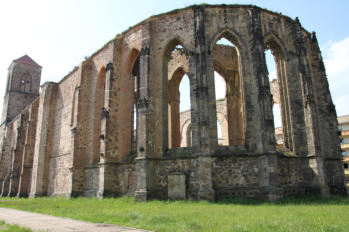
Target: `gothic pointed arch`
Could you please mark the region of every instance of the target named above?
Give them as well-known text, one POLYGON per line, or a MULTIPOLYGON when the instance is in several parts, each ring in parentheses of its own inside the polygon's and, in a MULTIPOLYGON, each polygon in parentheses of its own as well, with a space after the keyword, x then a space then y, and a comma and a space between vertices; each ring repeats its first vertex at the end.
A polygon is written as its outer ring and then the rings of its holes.
MULTIPOLYGON (((190 78, 185 72, 183 66, 180 65, 173 70, 169 70, 169 65, 172 58, 173 60, 175 55, 182 54, 187 54, 187 49, 183 45, 180 39, 174 38, 168 42, 164 50, 163 59, 163 76, 164 85, 167 91, 164 91, 167 101, 166 103, 168 108, 166 117, 167 121, 167 132, 168 140, 167 142, 168 148, 176 148, 181 146, 180 120, 180 94, 179 87, 183 77, 186 75, 189 79, 190 83, 190 78)), ((190 85, 185 87, 190 92, 190 85)), ((184 100, 190 102, 190 99, 186 99, 184 100)))
MULTIPOLYGON (((290 100, 288 94, 287 80, 286 63, 286 56, 287 52, 285 47, 282 42, 275 33, 270 33, 264 36, 264 44, 265 50, 270 50, 274 58, 275 66, 276 70, 276 79, 277 85, 275 81, 270 83, 273 91, 273 96, 278 95, 278 101, 273 101, 274 121, 274 127, 275 125, 275 118, 281 117, 281 126, 283 133, 283 143, 279 143, 276 145, 284 147, 287 149, 292 149, 293 142, 291 120, 292 122, 290 111, 290 100), (280 110, 280 115, 274 115, 279 113, 280 110), (276 87, 273 86, 276 85, 276 87)), ((278 128, 274 128, 275 137, 277 136, 275 131, 278 128)), ((276 141, 278 141, 276 137, 276 141)))
MULTIPOLYGON (((243 83, 241 59, 240 52, 243 47, 243 42, 238 38, 236 33, 228 29, 224 29, 215 35, 211 45, 212 47, 212 57, 214 74, 216 93, 216 117, 218 117, 218 111, 221 111, 222 106, 227 112, 227 122, 224 126, 225 136, 226 142, 222 143, 221 140, 217 134, 217 139, 218 145, 231 146, 243 146, 245 142, 244 116, 243 99, 243 83), (226 95, 220 100, 218 94, 224 90, 219 90, 220 85, 222 89, 223 87, 226 95), (221 76, 224 81, 224 88, 220 82, 217 76, 221 76)), ((218 127, 222 124, 217 123, 217 132, 221 133, 218 127)))

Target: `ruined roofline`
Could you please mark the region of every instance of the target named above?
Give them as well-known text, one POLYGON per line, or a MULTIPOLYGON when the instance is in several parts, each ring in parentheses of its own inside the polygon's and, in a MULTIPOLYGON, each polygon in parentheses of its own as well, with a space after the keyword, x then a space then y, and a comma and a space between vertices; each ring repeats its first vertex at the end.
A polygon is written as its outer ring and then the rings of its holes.
MULTIPOLYGON (((138 23, 133 26, 131 26, 126 30, 120 33, 116 34, 116 36, 104 44, 103 46, 93 53, 85 60, 79 63, 79 65, 90 60, 109 45, 113 43, 117 40, 122 38, 128 33, 147 23, 157 19, 175 14, 179 12, 183 12, 187 10, 201 8, 245 8, 252 9, 254 8, 267 13, 280 17, 284 18, 289 21, 295 22, 295 20, 285 15, 265 9, 255 5, 226 4, 212 4, 214 5, 206 4, 201 4, 199 5, 191 5, 187 7, 177 9, 167 12, 156 15, 151 16, 138 23)), ((79 69, 79 66, 75 66, 72 71, 67 74, 59 81, 56 83, 60 83, 63 81, 73 73, 79 69)), ((312 34, 306 30, 301 26, 302 30, 309 36, 312 34)))
POLYGON ((107 48, 107 46, 113 43, 114 43, 115 40, 119 38, 117 37, 121 35, 122 34, 118 34, 116 37, 111 40, 110 40, 106 43, 100 48, 89 56, 85 60, 80 62, 79 65, 73 67, 73 69, 60 80, 58 82, 48 81, 50 82, 57 83, 59 84, 69 77, 72 74, 78 70, 79 70, 81 64, 84 64, 82 63, 87 62, 94 58, 98 53, 107 48))
MULTIPOLYGON (((221 7, 228 8, 251 8, 249 9, 255 8, 260 10, 261 11, 266 12, 279 17, 282 17, 290 21, 294 22, 295 20, 286 15, 265 9, 255 5, 251 5, 229 4, 231 5, 223 4, 215 4, 211 5, 207 4, 202 4, 200 5, 193 5, 186 7, 177 9, 167 12, 156 15, 151 16, 134 25, 129 27, 128 29, 117 34, 114 38, 110 40, 106 43, 99 49, 95 52, 91 54, 91 56, 87 59, 85 60, 88 60, 93 57, 111 43, 121 38, 126 34, 136 29, 140 26, 144 24, 152 21, 159 18, 175 14, 179 12, 197 8, 217 8, 221 7)), ((311 33, 306 30, 302 27, 302 28, 310 37, 311 33)))
MULTIPOLYGON (((260 6, 252 5, 232 4, 212 4, 214 5, 206 4, 203 4, 199 5, 193 5, 186 7, 177 9, 167 12, 156 15, 151 16, 148 18, 138 23, 126 30, 121 33, 116 35, 115 39, 120 35, 126 34, 127 32, 131 31, 139 26, 156 19, 178 13, 178 12, 187 10, 191 9, 204 8, 246 8, 252 9, 254 8, 264 12, 269 13, 276 16, 284 18, 290 21, 295 22, 295 20, 288 16, 284 15, 283 14, 268 10, 269 9, 258 7, 260 6)), ((302 28, 310 37, 311 33, 306 30, 302 27, 302 28)))

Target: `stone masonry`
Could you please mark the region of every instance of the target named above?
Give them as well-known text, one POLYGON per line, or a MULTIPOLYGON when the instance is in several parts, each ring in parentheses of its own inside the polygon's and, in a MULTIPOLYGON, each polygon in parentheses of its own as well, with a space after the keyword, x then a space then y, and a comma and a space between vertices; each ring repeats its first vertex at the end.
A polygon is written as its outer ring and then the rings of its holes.
POLYGON ((301 194, 320 194, 325 197, 345 193, 344 175, 337 128, 336 112, 330 94, 324 66, 315 33, 310 33, 303 28, 298 18, 294 19, 251 5, 199 5, 177 10, 148 18, 117 36, 79 65, 58 83, 48 82, 43 84, 39 94, 41 67, 27 56, 14 60, 10 66, 0 129, 0 195, 5 196, 74 196, 116 197, 124 195, 134 195, 138 200, 178 198, 214 200, 235 196, 262 198, 273 200, 301 194), (186 114, 187 125, 180 120, 179 85, 184 75, 189 76, 191 109, 186 114), (281 108, 284 140, 284 147, 281 151, 276 147, 272 107, 276 99, 281 108), (277 70, 278 98, 273 97, 275 85, 270 86, 264 51, 270 49, 275 59, 277 70), (226 98, 219 104, 215 104, 214 71, 218 72, 226 82, 226 98), (224 142, 217 140, 217 120, 227 128, 222 134, 224 142), (222 38, 226 39, 232 45, 216 44, 222 38))

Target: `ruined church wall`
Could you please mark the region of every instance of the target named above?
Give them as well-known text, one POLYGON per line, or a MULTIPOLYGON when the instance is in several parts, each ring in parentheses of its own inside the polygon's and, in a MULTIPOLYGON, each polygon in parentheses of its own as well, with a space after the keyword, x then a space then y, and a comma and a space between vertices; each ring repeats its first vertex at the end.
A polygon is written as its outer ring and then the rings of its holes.
POLYGON ((7 191, 8 196, 16 196, 17 192, 18 192, 19 178, 21 168, 22 164, 22 160, 24 140, 23 140, 26 123, 22 124, 22 118, 24 122, 25 121, 27 120, 27 114, 26 113, 24 114, 20 114, 15 117, 11 122, 13 130, 10 132, 11 142, 11 146, 9 154, 10 160, 10 171, 9 180, 6 184, 8 185, 8 193, 7 191))
POLYGON ((114 58, 115 62, 114 67, 114 74, 117 80, 112 83, 112 91, 113 97, 117 102, 113 104, 112 110, 118 109, 117 118, 117 130, 115 134, 117 141, 116 143, 118 156, 116 160, 118 162, 122 162, 130 156, 132 152, 131 135, 132 137, 132 113, 136 102, 135 93, 137 87, 135 83, 135 77, 132 73, 134 68, 136 69, 135 65, 136 59, 140 56, 140 52, 142 48, 142 43, 143 33, 142 26, 137 26, 123 35, 120 39, 115 42, 115 53, 114 58))
POLYGON ((330 188, 332 193, 340 193, 346 190, 343 172, 343 163, 340 148, 340 143, 338 135, 338 127, 337 116, 333 102, 330 93, 329 86, 322 57, 320 51, 315 32, 311 36, 309 35, 305 36, 307 55, 307 60, 309 63, 311 74, 311 80, 308 80, 307 105, 309 107, 314 107, 315 119, 312 125, 309 125, 316 128, 317 137, 314 144, 319 147, 319 156, 323 159, 324 165, 325 182, 330 188))
MULTIPOLYGON (((269 171, 274 168, 265 166, 260 160, 262 157, 257 155, 253 156, 246 156, 246 154, 226 155, 218 153, 213 157, 212 168, 212 182, 216 200, 235 197, 264 198, 263 181, 261 181, 261 173, 269 171)), ((276 161, 275 172, 269 181, 272 186, 277 186, 278 190, 282 196, 295 196, 311 194, 320 194, 320 188, 317 177, 317 173, 310 167, 309 163, 313 158, 293 157, 289 157, 270 155, 277 157, 276 161)), ((164 199, 168 199, 169 179, 169 175, 178 175, 180 174, 185 176, 185 183, 180 183, 185 185, 186 193, 186 199, 198 199, 197 192, 199 188, 199 182, 198 161, 197 157, 183 156, 178 156, 179 152, 176 153, 178 157, 174 158, 168 157, 164 159, 155 159, 151 160, 152 174, 155 183, 152 190, 151 198, 164 199)), ((131 170, 129 166, 120 165, 116 170, 114 174, 118 174, 122 178, 118 179, 118 185, 119 189, 126 188, 127 176, 131 172, 120 172, 120 168, 131 170)), ((127 194, 126 190, 120 191, 119 194, 123 195, 127 194)), ((188 148, 180 148, 184 150, 188 148)))
MULTIPOLYGON (((6 133, 6 123, 2 123, 0 126, 0 153, 1 151, 0 159, 1 159, 3 155, 3 151, 2 151, 4 147, 5 143, 6 133)), ((2 173, 1 171, 0 173, 2 173)))
POLYGON ((280 184, 284 190, 284 196, 291 196, 309 194, 320 194, 320 188, 316 172, 312 168, 310 163, 311 163, 312 158, 292 157, 280 157, 278 163, 279 168, 280 184))
POLYGON ((58 85, 52 103, 54 108, 52 112, 52 120, 49 126, 49 133, 53 135, 50 137, 51 149, 48 154, 50 154, 48 164, 49 173, 47 195, 69 195, 71 191, 72 179, 73 155, 73 145, 71 142, 72 138, 71 123, 73 101, 73 97, 77 83, 79 80, 78 69, 61 81, 58 85))
POLYGON ((322 157, 327 158, 332 158, 336 159, 341 158, 340 151, 338 150, 339 144, 337 116, 333 102, 330 93, 328 81, 326 75, 325 68, 315 34, 310 37, 309 35, 305 37, 307 52, 307 57, 311 74, 311 79, 308 83, 308 95, 306 96, 309 104, 316 104, 316 116, 317 120, 314 126, 318 128, 319 138, 321 149, 322 157), (338 137, 337 140, 332 139, 338 137))
POLYGON ((153 190, 152 198, 164 199, 168 199, 168 176, 175 174, 184 174, 186 178, 185 182, 186 194, 187 199, 197 199, 197 193, 199 189, 198 159, 191 157, 181 158, 171 159, 171 158, 160 160, 151 160, 151 166, 153 170, 152 176, 154 177, 154 181, 156 184, 156 186, 153 186, 153 190))
POLYGON ((32 104, 28 106, 29 115, 28 120, 24 123, 27 123, 27 127, 25 133, 24 149, 23 154, 23 161, 21 171, 20 181, 19 192, 18 191, 19 196, 28 196, 30 192, 31 181, 32 175, 32 169, 34 153, 35 142, 36 132, 37 121, 39 102, 39 98, 37 98, 32 104))
POLYGON ((243 155, 241 156, 221 156, 215 157, 212 166, 212 180, 213 188, 215 191, 216 199, 222 199, 232 197, 258 197, 260 196, 258 176, 259 175, 258 158, 256 157, 247 157, 243 155))
MULTIPOLYGON (((299 21, 251 6, 195 6, 152 17, 121 34, 79 65, 59 83, 44 83, 38 100, 8 124, 0 126, 0 138, 5 138, 1 145, 0 180, 4 183, 2 191, 13 195, 30 188, 30 196, 50 195, 55 196, 121 196, 138 192, 138 199, 168 198, 171 175, 185 176, 186 197, 198 199, 220 199, 233 196, 266 197, 271 200, 283 195, 294 195, 312 192, 318 193, 321 186, 321 173, 325 172, 325 181, 333 193, 342 192, 343 168, 339 159, 339 144, 329 139, 336 137, 335 112, 317 47, 309 39, 309 34, 301 28, 299 21), (234 57, 242 64, 233 63, 231 71, 239 71, 240 76, 245 129, 245 147, 217 147, 216 119, 223 120, 217 113, 224 111, 214 98, 214 73, 215 67, 213 46, 222 35, 234 43, 238 51, 234 57), (168 83, 177 66, 169 61, 172 51, 178 44, 184 47, 186 57, 177 57, 190 80, 192 115, 188 114, 193 124, 192 147, 168 150, 168 83), (285 157, 281 154, 267 153, 275 150, 270 88, 265 65, 264 54, 265 43, 275 43, 283 56, 284 91, 290 135, 293 140, 290 149, 299 157, 285 157), (140 60, 141 97, 136 105, 140 107, 137 132, 137 160, 132 149, 132 112, 135 101, 133 67, 138 56, 140 60), (102 73, 105 79, 104 105, 99 104, 100 97, 96 91, 102 73), (316 138, 318 125, 321 145, 328 146, 314 163, 315 158, 306 155, 319 155, 316 138), (20 179, 27 165, 29 180, 20 179), (316 108, 311 101, 311 91, 316 92, 319 87, 319 93, 314 94, 316 108), (319 119, 314 116, 314 112, 320 113, 319 119)), ((231 61, 224 59, 224 67, 231 61)))
POLYGON ((90 57, 79 66, 80 71, 79 74, 81 79, 75 83, 78 87, 76 98, 77 103, 76 112, 76 128, 73 128, 74 138, 72 143, 74 147, 73 168, 73 179, 72 188, 73 194, 79 195, 85 192, 85 194, 93 194, 95 195, 98 188, 98 181, 91 182, 90 179, 94 179, 99 173, 96 165, 100 161, 101 149, 100 139, 101 131, 101 116, 103 112, 104 105, 98 105, 99 100, 97 97, 105 98, 105 96, 96 96, 96 89, 100 78, 105 78, 105 70, 108 63, 113 61, 113 42, 110 42, 97 52, 90 57))
POLYGON ((117 185, 116 189, 117 189, 116 195, 118 196, 122 196, 127 195, 133 196, 136 189, 137 183, 136 167, 135 163, 122 163, 124 164, 117 165, 116 168, 116 173, 115 173, 118 177, 116 184, 117 185))
POLYGON ((289 136, 292 136, 292 144, 289 145, 291 150, 295 152, 300 156, 304 156, 309 153, 308 149, 307 138, 309 132, 306 128, 306 119, 303 100, 302 75, 301 73, 304 69, 301 63, 301 57, 303 53, 300 37, 303 29, 302 29, 300 24, 290 18, 266 11, 262 11, 260 15, 264 43, 268 45, 273 52, 280 57, 278 62, 284 62, 284 64, 280 63, 277 71, 279 87, 283 88, 284 106, 280 105, 280 108, 288 109, 290 111, 283 110, 282 121, 284 127, 289 126, 292 132, 289 136), (285 125, 287 120, 289 121, 289 125, 285 125))
MULTIPOLYGON (((258 89, 255 72, 256 67, 254 61, 256 57, 252 57, 252 48, 249 42, 254 40, 254 34, 252 31, 252 25, 251 15, 248 9, 237 7, 230 7, 226 8, 218 7, 210 7, 205 9, 205 36, 207 49, 212 50, 214 45, 222 34, 222 33, 227 32, 230 37, 228 39, 237 47, 241 66, 240 75, 242 91, 244 111, 245 116, 244 121, 246 125, 245 129, 246 144, 249 144, 250 148, 248 149, 263 151, 263 147, 264 145, 261 136, 253 133, 253 131, 264 131, 261 127, 262 120, 260 110, 260 106, 257 98, 258 94, 258 89)), ((211 55, 207 62, 207 72, 208 86, 214 86, 214 65, 211 55)), ((215 99, 210 97, 211 101, 207 109, 215 109, 215 99)), ((215 117, 215 112, 211 110, 210 115, 211 120, 210 124, 214 125, 217 123, 213 120, 215 117)), ((214 89, 209 87, 209 94, 214 97, 214 89)), ((211 139, 216 140, 217 135, 213 135, 211 130, 211 139)))
POLYGON ((13 125, 14 124, 11 123, 7 124, 2 124, 1 128, 3 132, 3 138, 1 150, 0 175, 1 174, 0 179, 0 183, 1 193, 0 191, 1 196, 7 196, 8 191, 9 181, 11 166, 11 153, 12 133, 13 125))
POLYGON ((37 112, 39 99, 37 99, 29 105, 9 123, 3 124, 1 128, 2 138, 0 170, 1 175, 0 178, 0 191, 3 196, 28 196, 30 183, 30 179, 32 164, 34 142, 37 117, 37 112))
MULTIPOLYGON (((148 127, 153 129, 148 131, 149 145, 152 144, 148 148, 153 157, 161 157, 164 151, 166 151, 168 144, 168 120, 167 116, 168 106, 167 79, 168 75, 167 70, 167 63, 166 59, 170 58, 170 53, 178 41, 188 53, 194 51, 194 17, 192 9, 186 9, 177 13, 175 12, 170 14, 157 17, 153 19, 150 25, 151 34, 150 43, 150 58, 151 60, 149 69, 151 78, 148 81, 149 100, 150 104, 148 109, 149 113, 149 118, 148 127)), ((193 75, 191 69, 188 74, 189 79, 191 79, 193 75)), ((197 110, 197 106, 192 101, 192 108, 197 110)), ((191 80, 191 85, 193 85, 193 81, 191 80)))

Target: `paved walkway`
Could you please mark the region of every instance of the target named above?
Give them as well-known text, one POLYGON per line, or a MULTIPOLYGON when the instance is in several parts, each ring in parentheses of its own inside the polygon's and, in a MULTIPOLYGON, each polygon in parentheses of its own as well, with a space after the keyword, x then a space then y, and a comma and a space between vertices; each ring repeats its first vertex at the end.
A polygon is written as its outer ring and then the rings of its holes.
POLYGON ((50 232, 145 232, 145 230, 122 227, 117 226, 108 224, 98 224, 75 220, 71 219, 52 216, 35 213, 28 212, 12 209, 4 208, 0 208, 0 220, 4 220, 6 224, 15 224, 24 227, 29 228, 35 231, 50 232))

